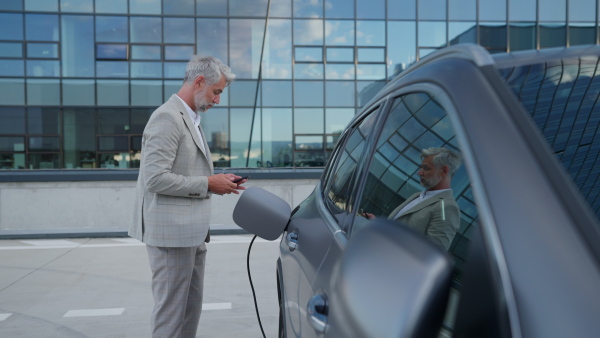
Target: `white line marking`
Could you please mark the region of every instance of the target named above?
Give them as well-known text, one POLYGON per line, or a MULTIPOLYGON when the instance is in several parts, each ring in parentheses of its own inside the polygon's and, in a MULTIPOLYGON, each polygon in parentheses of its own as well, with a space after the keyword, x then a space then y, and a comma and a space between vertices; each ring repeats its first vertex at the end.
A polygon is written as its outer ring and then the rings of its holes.
POLYGON ((0 321, 4 321, 5 320, 10 316, 13 314, 11 313, 3 313, 5 314, 0 314, 0 321))
POLYGON ((31 241, 23 240, 20 242, 27 244, 29 244, 35 246, 76 246, 81 244, 79 243, 78 243, 66 240, 33 240, 31 241))
POLYGON ((202 305, 202 309, 203 311, 216 310, 227 310, 232 308, 232 303, 208 303, 202 305))
POLYGON ((111 240, 118 242, 132 244, 137 244, 142 243, 138 240, 133 238, 114 238, 111 240))
POLYGON ((71 310, 66 313, 63 317, 79 317, 102 316, 109 316, 120 315, 124 312, 124 308, 115 308, 111 309, 93 309, 75 310, 71 310))

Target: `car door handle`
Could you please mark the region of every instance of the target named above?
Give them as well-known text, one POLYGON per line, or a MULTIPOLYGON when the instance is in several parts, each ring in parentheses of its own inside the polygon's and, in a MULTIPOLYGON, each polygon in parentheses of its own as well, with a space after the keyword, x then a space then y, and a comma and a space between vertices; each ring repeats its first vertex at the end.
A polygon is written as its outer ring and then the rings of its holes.
POLYGON ((312 297, 307 304, 307 308, 308 320, 310 324, 317 332, 321 333, 325 332, 327 326, 328 316, 328 306, 327 299, 324 295, 318 294, 312 297))
POLYGON ((293 251, 297 248, 298 242, 298 234, 295 232, 290 232, 292 233, 288 233, 286 237, 286 243, 291 251, 293 251))

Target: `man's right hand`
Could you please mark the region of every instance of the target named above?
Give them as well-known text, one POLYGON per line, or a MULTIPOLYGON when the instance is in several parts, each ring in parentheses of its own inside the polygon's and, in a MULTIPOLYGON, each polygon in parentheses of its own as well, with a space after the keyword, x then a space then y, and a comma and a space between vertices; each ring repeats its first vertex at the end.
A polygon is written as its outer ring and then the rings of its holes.
POLYGON ((220 195, 233 193, 240 194, 237 190, 238 184, 231 182, 235 179, 235 175, 231 174, 216 174, 208 177, 208 190, 216 194, 220 194, 220 195))

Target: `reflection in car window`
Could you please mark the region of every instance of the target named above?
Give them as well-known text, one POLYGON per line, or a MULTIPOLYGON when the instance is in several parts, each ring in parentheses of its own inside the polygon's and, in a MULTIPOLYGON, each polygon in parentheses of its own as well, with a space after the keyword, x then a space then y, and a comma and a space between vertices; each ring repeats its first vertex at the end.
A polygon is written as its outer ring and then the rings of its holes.
POLYGON ((587 56, 586 57, 549 61, 543 64, 525 65, 501 69, 500 72, 509 86, 521 101, 552 148, 555 154, 565 167, 596 216, 600 218, 600 138, 595 137, 600 121, 600 73, 599 58, 587 56))
MULTIPOLYGON (((370 163, 357 213, 354 219, 351 235, 361 228, 369 224, 370 220, 362 215, 370 214, 375 217, 388 218, 393 211, 414 193, 426 190, 420 184, 418 173, 421 163, 421 151, 430 147, 445 148, 460 153, 456 140, 455 134, 445 110, 429 93, 418 92, 401 96, 394 100, 376 144, 370 163)), ((473 227, 477 225, 477 211, 463 164, 452 178, 452 194, 460 210, 460 225, 448 250, 455 258, 457 266, 455 277, 459 277, 473 227)))
POLYGON ((329 176, 324 190, 324 199, 328 208, 333 215, 339 215, 348 212, 352 212, 350 203, 353 179, 357 168, 357 164, 360 162, 367 138, 370 131, 375 120, 375 113, 371 113, 349 132, 345 138, 345 143, 339 144, 335 157, 332 161, 333 166, 330 170, 329 176))

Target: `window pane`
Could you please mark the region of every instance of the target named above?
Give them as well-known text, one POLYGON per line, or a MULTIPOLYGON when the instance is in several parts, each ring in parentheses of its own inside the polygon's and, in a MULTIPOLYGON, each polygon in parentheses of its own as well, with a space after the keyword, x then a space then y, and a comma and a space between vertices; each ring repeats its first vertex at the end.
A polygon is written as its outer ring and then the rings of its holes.
POLYGON ((94 34, 93 16, 82 16, 62 15, 62 35, 61 47, 62 75, 66 77, 94 77, 94 43, 92 38, 94 34))
POLYGON ((463 43, 477 43, 477 39, 476 22, 449 22, 448 28, 449 30, 449 35, 450 45, 453 45, 463 43))
POLYGON ((354 62, 354 48, 331 48, 331 47, 326 49, 327 57, 327 62, 354 62))
POLYGON ((131 15, 132 14, 161 14, 161 0, 129 0, 130 7, 129 5, 131 15))
POLYGON ((25 0, 25 10, 28 11, 39 11, 58 12, 58 0, 25 0))
POLYGON ((164 43, 186 43, 193 44, 195 39, 194 30, 194 19, 190 18, 164 18, 164 43))
POLYGON ((4 57, 19 58, 23 57, 23 45, 22 43, 0 42, 0 57, 4 57))
POLYGON ((128 60, 128 45, 124 44, 96 44, 96 60, 128 60))
POLYGON ((354 4, 352 1, 342 0, 327 0, 326 3, 325 13, 325 17, 337 19, 341 18, 354 19, 354 4))
POLYGON ((356 2, 357 12, 357 16, 356 14, 357 19, 385 19, 385 0, 357 0, 356 2))
POLYGON ((448 0, 448 18, 451 20, 476 20, 476 12, 477 8, 476 4, 476 0, 448 0))
POLYGON ((128 42, 128 18, 119 16, 96 16, 96 42, 128 42))
POLYGON ((596 0, 570 0, 569 3, 569 21, 595 21, 596 7, 596 0))
POLYGON ((350 46, 354 45, 354 21, 348 20, 325 20, 325 28, 328 33, 326 37, 326 44, 333 46, 350 46))
MULTIPOLYGON (((0 79, 0 105, 25 105, 24 83, 24 79, 0 79)), ((20 65, 22 73, 23 62, 21 61, 20 65)), ((2 67, 0 67, 0 74, 2 73, 1 70, 2 67)))
POLYGON ((27 128, 29 134, 60 134, 60 112, 58 108, 28 108, 27 113, 27 128))
POLYGON ((521 50, 536 49, 536 30, 535 23, 523 23, 525 24, 512 23, 510 26, 510 48, 511 52, 521 50))
POLYGON ((130 17, 131 42, 136 43, 162 43, 162 27, 161 18, 153 17, 130 17))
POLYGON ((262 109, 263 119, 263 124, 262 128, 263 132, 263 166, 270 167, 288 167, 292 165, 292 109, 262 109))
POLYGON ((265 48, 263 55, 262 76, 266 79, 291 79, 292 77, 291 24, 290 20, 270 19, 267 34, 267 38, 265 48))
POLYGON ((24 76, 24 60, 2 60, 0 63, 0 76, 4 76, 11 77, 13 76, 20 77, 24 76))
POLYGON ((354 116, 354 109, 348 108, 326 108, 326 134, 341 134, 345 128, 354 116))
POLYGON ((566 22, 566 0, 539 0, 539 21, 555 21, 566 22))
POLYGON ((123 78, 129 76, 129 66, 128 62, 124 61, 96 61, 96 71, 97 77, 101 78, 106 77, 114 77, 123 78))
POLYGON ((161 47, 157 45, 131 45, 131 60, 162 60, 161 47))
POLYGON ((393 19, 416 20, 416 1, 394 0, 387 0, 387 13, 388 19, 393 19))
POLYGON ((64 155, 65 167, 70 168, 97 168, 95 159, 96 143, 95 114, 94 109, 68 108, 63 111, 64 136, 63 137, 64 149, 63 151, 64 155))
POLYGON ((388 34, 387 44, 388 74, 397 74, 416 61, 416 27, 415 22, 388 22, 388 32, 404 32, 404 34, 388 34))
POLYGON ((64 105, 95 106, 95 82, 92 80, 66 80, 66 79, 62 81, 63 106, 64 105))
POLYGON ((0 13, 0 40, 23 40, 23 14, 0 13))
POLYGON ((323 20, 294 20, 294 45, 323 45, 323 20))
MULTIPOLYGON (((164 62, 164 77, 167 78, 183 79, 185 72, 187 62, 164 62)), ((221 94, 221 97, 223 101, 223 94, 221 94)))
POLYGON ((131 106, 154 106, 158 107, 163 103, 162 90, 162 81, 153 81, 131 80, 131 106))
POLYGON ((379 91, 385 85, 386 81, 357 81, 357 88, 358 106, 361 107, 368 103, 379 91))
POLYGON ((54 43, 27 43, 27 58, 58 58, 58 44, 54 43))
POLYGON ((188 46, 165 46, 165 60, 189 60, 194 54, 194 48, 193 44, 188 46))
POLYGON ((256 99, 257 91, 257 81, 234 81, 229 87, 231 99, 231 106, 243 106, 254 107, 256 99))
POLYGON ((419 38, 418 42, 420 47, 446 47, 446 26, 445 22, 430 22, 424 21, 419 23, 419 38))
POLYGON ((324 134, 324 112, 322 108, 295 108, 294 111, 294 134, 324 134))
POLYGON ((98 134, 129 134, 129 109, 117 108, 112 108, 110 109, 98 109, 97 121, 98 125, 98 134))
MULTIPOLYGON (((2 122, 0 125, 0 135, 21 134, 26 134, 25 123, 25 109, 20 107, 0 107, 0 119, 2 122)), ((14 149, 10 149, 11 151, 14 149)))
POLYGON ((130 134, 142 134, 145 127, 151 115, 155 108, 136 108, 131 110, 131 117, 130 134))
POLYGON ((29 137, 28 147, 28 151, 33 152, 60 152, 60 146, 59 137, 51 136, 36 136, 34 137, 29 137))
POLYGON ((506 23, 485 23, 480 25, 479 29, 480 31, 480 45, 488 49, 502 50, 506 51, 507 45, 507 34, 506 23))
MULTIPOLYGON (((295 47, 295 62, 301 61, 305 61, 322 62, 323 60, 323 49, 320 47, 295 47)), ((328 54, 329 56, 329 51, 328 54)))
POLYGON ((128 0, 95 0, 95 13, 103 13, 128 14, 128 0))
POLYGON ((93 0, 60 0, 60 8, 61 12, 72 12, 89 13, 93 12, 94 8, 93 0))
POLYGON ((418 11, 420 20, 446 20, 446 0, 419 0, 418 3, 418 11))
POLYGON ((3 10, 12 10, 19 11, 23 10, 23 0, 5 0, 0 3, 0 9, 3 10))
POLYGON ((596 38, 596 26, 592 23, 587 24, 571 24, 569 28, 569 44, 570 46, 590 44, 595 44, 596 38))
POLYGON ((508 19, 511 21, 536 21, 536 0, 509 0, 509 15, 508 19))
POLYGON ((326 73, 325 75, 326 79, 336 79, 353 80, 355 76, 355 69, 354 64, 326 64, 326 73))
POLYGON ((228 0, 196 0, 197 6, 196 10, 198 15, 214 16, 227 16, 227 6, 228 0))
POLYGON ((357 64, 357 80, 382 80, 386 78, 385 72, 387 67, 383 64, 379 65, 375 64, 357 64))
POLYGON ((29 79, 27 81, 27 100, 29 105, 60 105, 60 87, 59 80, 29 79))
MULTIPOLYGON (((98 151, 120 151, 127 152, 129 149, 128 136, 102 136, 98 138, 98 151)), ((101 164, 101 168, 114 168, 119 166, 119 163, 114 163, 112 158, 108 159, 101 158, 100 162, 101 164)))
POLYGON ((354 82, 352 81, 326 81, 326 107, 340 106, 344 107, 347 106, 354 106, 354 93, 355 95, 354 82))
POLYGON ((323 18, 323 0, 293 0, 294 17, 313 18, 323 18))
POLYGON ((229 0, 229 11, 231 16, 253 16, 266 17, 268 0, 229 0))
POLYGON ((129 82, 125 80, 97 80, 97 98, 99 106, 129 106, 129 82))
POLYGON ((27 76, 34 77, 60 77, 60 68, 59 61, 35 60, 27 60, 26 62, 27 72, 27 76))
POLYGON ((506 0, 479 0, 479 19, 483 21, 506 21, 506 0))
POLYGON ((294 75, 296 79, 323 79, 324 74, 323 71, 323 64, 295 64, 294 67, 295 70, 294 75))
POLYGON ((322 107, 324 104, 324 83, 321 81, 294 81, 294 105, 298 107, 322 107))
POLYGON ((382 48, 359 48, 358 51, 358 62, 381 62, 381 63, 385 62, 385 50, 382 48))
POLYGON ((225 64, 229 64, 228 57, 228 19, 197 19, 196 22, 197 26, 197 30, 196 34, 197 38, 198 53, 214 56, 220 60, 225 64))
POLYGON ((248 57, 230 59, 230 66, 233 72, 241 79, 252 79, 258 78, 259 65, 264 31, 265 20, 245 19, 232 19, 230 22, 230 53, 233 55, 244 55, 248 57))
POLYGON ((362 46, 385 46, 385 21, 357 21, 357 45, 362 46))
POLYGON ((230 158, 229 131, 229 114, 227 109, 215 107, 202 114, 201 124, 203 131, 207 138, 207 142, 211 151, 213 160, 213 165, 217 167, 230 167, 230 158))
POLYGON ((540 24, 540 48, 544 48, 559 47, 566 45, 566 26, 559 24, 540 24))
POLYGON ((46 14, 25 14, 26 24, 26 39, 36 41, 59 41, 58 15, 46 14))
POLYGON ((167 1, 163 1, 163 14, 168 15, 189 15, 194 13, 195 9, 195 0, 169 0, 167 1))
POLYGON ((290 18, 291 16, 291 0, 272 0, 271 3, 270 12, 270 16, 273 17, 283 17, 290 18))
POLYGON ((275 106, 292 107, 292 85, 291 81, 262 81, 262 93, 263 97, 262 101, 264 106, 271 107, 275 106))
MULTIPOLYGON (((24 137, 0 137, 0 151, 10 152, 15 151, 24 151, 24 147, 25 143, 24 141, 24 137)), ((4 168, 5 164, 6 163, 2 163, 2 169, 6 169, 8 168, 4 168)))

